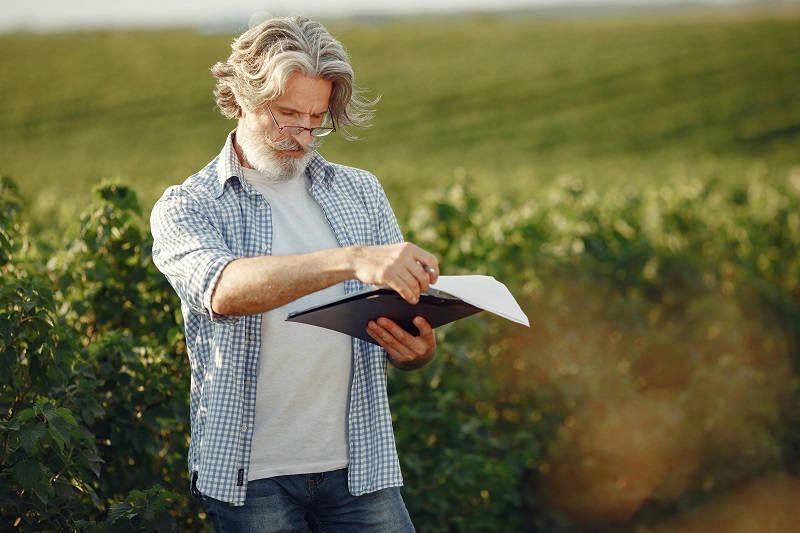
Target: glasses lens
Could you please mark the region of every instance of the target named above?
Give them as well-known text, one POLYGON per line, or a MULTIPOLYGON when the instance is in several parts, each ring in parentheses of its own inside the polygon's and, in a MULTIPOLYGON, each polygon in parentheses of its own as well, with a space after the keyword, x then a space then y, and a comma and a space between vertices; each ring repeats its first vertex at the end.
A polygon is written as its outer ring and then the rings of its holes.
POLYGON ((303 132, 305 128, 298 126, 283 126, 280 131, 283 135, 297 135, 303 132))
POLYGON ((334 129, 332 128, 319 127, 317 128, 313 128, 310 132, 312 136, 317 137, 323 137, 328 135, 334 131, 334 129))

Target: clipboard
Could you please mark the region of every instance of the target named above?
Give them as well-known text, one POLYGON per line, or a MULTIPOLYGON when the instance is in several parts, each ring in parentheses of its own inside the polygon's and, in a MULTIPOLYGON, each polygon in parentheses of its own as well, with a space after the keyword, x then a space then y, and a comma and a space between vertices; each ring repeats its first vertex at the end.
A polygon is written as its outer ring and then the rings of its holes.
POLYGON ((459 298, 431 288, 425 293, 421 294, 419 302, 413 305, 406 301, 394 290, 386 287, 370 286, 362 290, 314 307, 290 313, 286 320, 330 329, 376 344, 378 343, 366 332, 367 323, 380 317, 389 318, 414 336, 418 335, 419 331, 413 323, 413 317, 422 316, 435 328, 483 311, 481 308, 466 302, 459 298))
POLYGON ((416 336, 420 333, 412 321, 415 316, 422 316, 435 328, 475 314, 485 310, 512 321, 530 327, 529 320, 506 286, 489 275, 462 275, 458 276, 439 276, 437 282, 430 286, 429 290, 422 294, 418 303, 413 305, 407 302, 394 289, 370 285, 360 291, 336 298, 307 309, 290 313, 286 320, 327 328, 376 344, 366 331, 367 323, 380 317, 389 318, 405 330, 416 336))

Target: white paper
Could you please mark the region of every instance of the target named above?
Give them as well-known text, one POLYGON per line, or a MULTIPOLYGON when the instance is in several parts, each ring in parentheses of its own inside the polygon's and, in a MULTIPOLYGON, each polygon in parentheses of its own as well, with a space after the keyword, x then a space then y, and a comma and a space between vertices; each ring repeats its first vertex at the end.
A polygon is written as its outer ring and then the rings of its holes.
POLYGON ((491 276, 475 275, 464 275, 462 276, 439 276, 436 283, 430 286, 435 289, 447 293, 475 306, 510 320, 530 327, 529 320, 506 286, 491 276))

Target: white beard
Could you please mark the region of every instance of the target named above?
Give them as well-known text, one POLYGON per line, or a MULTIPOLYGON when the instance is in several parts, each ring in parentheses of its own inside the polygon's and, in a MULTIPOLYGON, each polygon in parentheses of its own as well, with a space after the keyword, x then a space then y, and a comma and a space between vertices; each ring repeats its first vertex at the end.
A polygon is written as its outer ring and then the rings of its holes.
POLYGON ((241 148, 245 161, 253 168, 276 182, 287 182, 302 174, 312 158, 317 148, 321 143, 321 139, 315 137, 309 145, 304 147, 291 138, 287 138, 277 141, 270 140, 266 133, 250 126, 250 119, 241 119, 236 134, 236 140, 241 148), (298 157, 282 155, 279 151, 303 149, 304 154, 298 157))

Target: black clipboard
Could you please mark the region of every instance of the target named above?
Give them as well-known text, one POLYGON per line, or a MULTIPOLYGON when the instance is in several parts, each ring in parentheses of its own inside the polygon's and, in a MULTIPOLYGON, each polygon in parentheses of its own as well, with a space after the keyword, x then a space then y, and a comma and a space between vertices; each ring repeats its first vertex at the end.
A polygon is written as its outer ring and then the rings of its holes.
POLYGON ((484 310, 458 298, 433 289, 422 294, 418 303, 413 305, 406 301, 395 291, 389 288, 372 286, 365 289, 307 309, 290 313, 286 321, 303 323, 333 330, 376 344, 378 343, 366 332, 368 322, 381 317, 388 318, 413 335, 418 335, 419 331, 412 322, 414 317, 422 316, 435 328, 478 313, 484 310))

